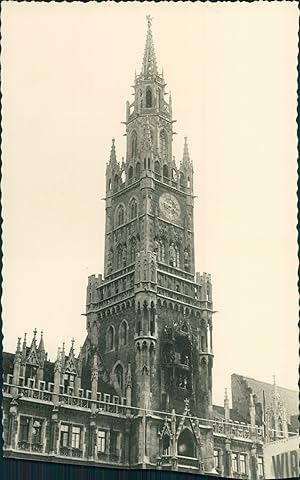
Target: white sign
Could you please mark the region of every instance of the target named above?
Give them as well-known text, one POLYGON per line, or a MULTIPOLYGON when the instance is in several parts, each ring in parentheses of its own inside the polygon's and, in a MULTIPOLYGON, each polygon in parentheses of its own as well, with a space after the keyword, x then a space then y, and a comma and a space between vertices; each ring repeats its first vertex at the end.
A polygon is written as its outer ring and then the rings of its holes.
POLYGON ((299 478, 299 436, 294 436, 289 438, 267 443, 269 444, 264 445, 264 473, 266 479, 299 478))

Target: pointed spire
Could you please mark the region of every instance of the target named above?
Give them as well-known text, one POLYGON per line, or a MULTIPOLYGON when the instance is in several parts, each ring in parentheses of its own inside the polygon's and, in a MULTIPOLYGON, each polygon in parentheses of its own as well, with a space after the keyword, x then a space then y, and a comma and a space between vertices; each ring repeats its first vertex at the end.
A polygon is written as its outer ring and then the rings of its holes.
POLYGON ((115 139, 114 137, 112 140, 111 152, 110 155, 110 163, 116 163, 117 159, 116 158, 115 139))
POLYGON ((16 354, 20 354, 21 352, 21 337, 18 337, 17 347, 16 350, 16 354))
POLYGON ((34 336, 33 337, 31 346, 35 345, 36 347, 36 336, 37 332, 36 327, 33 332, 34 336))
POLYGON ((153 40, 151 27, 152 19, 150 15, 147 15, 148 28, 147 33, 146 42, 143 60, 142 71, 142 75, 146 76, 151 75, 155 75, 159 72, 157 72, 157 67, 155 53, 153 40))
POLYGON ((41 335, 38 349, 39 352, 45 352, 44 342, 43 337, 43 331, 41 331, 41 335))
POLYGON ((224 399, 224 405, 225 421, 229 421, 230 419, 230 410, 229 399, 228 395, 227 388, 225 388, 224 399))
POLYGON ((187 137, 184 137, 184 145, 183 156, 182 163, 186 164, 190 163, 190 159, 189 152, 188 148, 187 137))
POLYGON ((74 341, 75 343, 74 336, 71 341, 71 345, 69 353, 69 357, 72 355, 74 355, 74 341))

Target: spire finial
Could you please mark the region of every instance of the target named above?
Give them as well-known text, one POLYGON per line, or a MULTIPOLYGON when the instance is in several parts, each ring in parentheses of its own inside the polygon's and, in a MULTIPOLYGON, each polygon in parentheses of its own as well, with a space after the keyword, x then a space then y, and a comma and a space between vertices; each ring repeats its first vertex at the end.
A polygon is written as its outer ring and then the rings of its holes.
POLYGON ((45 350, 43 338, 43 331, 41 331, 41 335, 39 344, 38 351, 41 351, 39 352, 43 351, 44 353, 45 350))
POLYGON ((150 14, 149 14, 146 16, 148 25, 148 29, 151 29, 153 17, 152 18, 150 14))
POLYGON ((21 351, 21 337, 18 337, 17 346, 16 353, 20 353, 21 351))
POLYGON ((152 35, 151 24, 152 26, 152 17, 149 15, 147 15, 148 30, 147 33, 146 42, 143 61, 142 70, 142 74, 147 77, 150 75, 156 75, 157 73, 157 67, 154 47, 152 35))
POLYGON ((112 140, 112 143, 110 157, 110 163, 116 163, 116 155, 115 142, 115 138, 113 136, 112 140))
POLYGON ((224 400, 226 400, 227 402, 228 398, 228 392, 226 387, 225 389, 224 400))
POLYGON ((34 334, 34 339, 36 339, 37 329, 35 328, 33 332, 34 334))

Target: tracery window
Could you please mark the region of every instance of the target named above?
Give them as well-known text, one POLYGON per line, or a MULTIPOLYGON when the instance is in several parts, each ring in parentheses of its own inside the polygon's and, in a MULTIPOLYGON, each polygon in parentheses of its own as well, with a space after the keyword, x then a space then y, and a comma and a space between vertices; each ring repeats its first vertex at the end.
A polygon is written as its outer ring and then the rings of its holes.
POLYGON ((131 220, 137 217, 137 202, 135 198, 131 200, 129 209, 130 213, 130 220, 131 220))
POLYGON ((131 152, 132 158, 135 158, 137 154, 137 135, 136 131, 134 131, 132 132, 131 141, 131 152))
POLYGON ((115 345, 115 331, 113 326, 110 326, 107 331, 106 342, 107 351, 110 351, 114 349, 115 345))
POLYGON ((127 345, 128 341, 128 325, 126 321, 127 320, 123 320, 120 326, 119 336, 120 340, 120 345, 123 346, 127 345))
POLYGON ((117 226, 119 226, 123 224, 124 222, 125 216, 124 211, 124 209, 123 205, 121 205, 118 207, 117 214, 117 226))
POLYGON ((117 382, 121 390, 123 391, 124 381, 124 375, 123 368, 121 364, 118 364, 115 368, 114 372, 115 372, 117 382))

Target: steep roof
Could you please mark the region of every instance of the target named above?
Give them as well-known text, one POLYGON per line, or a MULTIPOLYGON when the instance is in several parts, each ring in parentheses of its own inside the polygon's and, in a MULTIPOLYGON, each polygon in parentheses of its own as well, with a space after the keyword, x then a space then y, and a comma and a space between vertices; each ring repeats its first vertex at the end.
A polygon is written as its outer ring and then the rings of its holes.
MULTIPOLYGON (((237 376, 241 381, 245 381, 252 392, 257 397, 257 401, 263 403, 263 390, 265 393, 266 407, 272 403, 272 396, 274 388, 273 384, 264 382, 248 377, 236 374, 232 374, 231 377, 237 376)), ((293 390, 288 389, 283 387, 277 386, 277 390, 280 396, 280 398, 286 409, 288 417, 298 414, 298 392, 293 390)))
MULTIPOLYGON (((213 404, 213 408, 214 418, 220 420, 225 419, 225 411, 224 406, 214 405, 213 404)), ((245 422, 245 419, 238 413, 236 409, 230 409, 230 420, 235 421, 241 422, 245 422)))
POLYGON ((4 379, 6 380, 7 373, 8 374, 13 374, 13 370, 14 356, 16 356, 12 353, 7 352, 3 352, 2 355, 2 368, 4 379))

